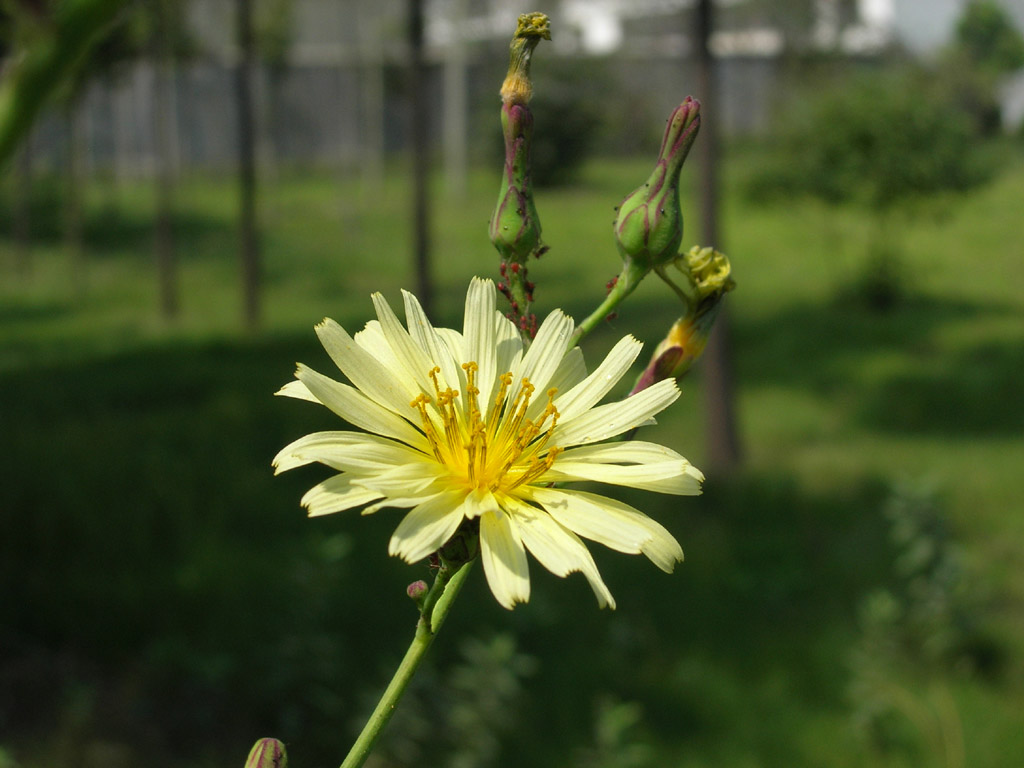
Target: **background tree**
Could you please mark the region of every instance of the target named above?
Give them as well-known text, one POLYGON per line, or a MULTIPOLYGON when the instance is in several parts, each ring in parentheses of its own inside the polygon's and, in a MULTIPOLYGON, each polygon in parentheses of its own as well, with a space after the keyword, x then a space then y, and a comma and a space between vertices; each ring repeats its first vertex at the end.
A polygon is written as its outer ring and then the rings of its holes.
MULTIPOLYGON (((698 72, 697 95, 702 104, 702 113, 708 117, 702 121, 697 150, 699 161, 698 181, 701 212, 701 243, 723 251, 718 224, 718 203, 719 187, 718 176, 719 154, 715 115, 718 87, 714 61, 708 44, 714 25, 712 0, 698 0, 695 16, 695 34, 698 72)), ((707 465, 710 470, 721 473, 730 472, 740 462, 740 444, 736 425, 734 384, 727 309, 723 308, 709 339, 704 355, 704 374, 707 450, 707 465)))
POLYGON ((1024 67, 1024 39, 1004 9, 992 0, 975 0, 968 4, 957 24, 955 37, 956 45, 966 56, 973 65, 991 73, 1001 74, 1024 67))
POLYGON ((18 274, 25 278, 30 274, 32 262, 31 213, 32 183, 32 151, 30 135, 26 135, 17 154, 13 176, 16 193, 14 197, 12 215, 13 221, 12 226, 15 243, 15 261, 18 274))
POLYGON ((149 45, 154 68, 155 90, 153 121, 156 154, 156 181, 154 249, 157 268, 161 314, 166 319, 173 319, 179 311, 177 270, 173 227, 174 213, 174 140, 176 133, 173 126, 175 120, 174 77, 173 59, 181 25, 180 2, 176 0, 154 0, 149 7, 150 20, 149 45), (180 12, 176 20, 175 9, 180 12))
POLYGON ((884 310, 898 300, 905 287, 900 268, 899 232, 893 225, 896 215, 912 215, 926 202, 942 194, 961 192, 986 181, 993 172, 976 124, 943 83, 937 85, 933 74, 920 68, 896 72, 849 76, 807 102, 804 111, 788 110, 786 127, 778 136, 777 153, 752 180, 748 192, 757 197, 787 197, 806 194, 833 205, 854 203, 871 215, 867 263, 858 289, 871 306, 884 310))
POLYGON ((260 117, 267 130, 258 132, 257 143, 261 170, 272 177, 276 172, 281 130, 289 116, 284 101, 284 88, 289 68, 291 51, 295 29, 295 12, 293 0, 268 0, 257 4, 254 10, 254 30, 255 44, 266 73, 266 97, 260 117))
POLYGON ((169 62, 172 55, 180 55, 186 48, 181 0, 156 0, 150 4, 129 4, 115 19, 69 77, 67 85, 62 89, 67 130, 67 149, 65 199, 66 244, 73 270, 73 277, 79 292, 84 291, 86 262, 85 255, 83 205, 86 179, 83 172, 84 134, 82 123, 82 103, 90 86, 97 81, 113 82, 125 68, 152 53, 156 73, 154 122, 158 185, 156 228, 156 259, 161 289, 161 304, 165 315, 171 315, 175 306, 173 271, 168 277, 166 267, 171 258, 170 226, 171 216, 170 194, 168 113, 171 108, 169 62))
MULTIPOLYGON (((195 55, 195 46, 186 24, 187 0, 152 0, 152 2, 131 4, 125 9, 74 74, 76 101, 80 99, 90 84, 98 79, 112 82, 129 66, 148 57, 153 69, 153 100, 152 125, 155 167, 154 236, 153 242, 160 312, 165 319, 173 319, 180 309, 174 234, 177 117, 176 113, 175 64, 195 55)), ((77 209, 73 202, 67 208, 77 209)))
POLYGON ((89 86, 98 79, 109 78, 121 63, 134 59, 141 49, 137 23, 133 24, 132 13, 121 12, 95 44, 89 54, 83 57, 63 86, 57 89, 62 101, 66 131, 65 179, 63 204, 66 248, 72 271, 72 279, 79 296, 85 292, 86 268, 83 203, 86 192, 86 180, 84 172, 84 129, 82 117, 82 103, 89 86))
POLYGON ((957 24, 953 42, 945 52, 940 62, 939 77, 974 121, 980 134, 994 137, 1002 131, 1002 114, 999 91, 1001 80, 1012 71, 1024 66, 1024 38, 1001 6, 994 2, 980 0, 967 5, 957 24))
POLYGON ((412 150, 413 208, 413 256, 416 293, 425 311, 429 313, 432 301, 433 289, 430 273, 429 201, 427 192, 428 158, 427 128, 425 124, 427 112, 427 102, 424 79, 425 68, 424 39, 424 0, 408 0, 407 12, 409 60, 408 67, 408 123, 412 150))
POLYGON ((259 326, 261 312, 260 299, 261 265, 256 216, 256 182, 255 128, 252 88, 252 74, 255 56, 252 0, 235 0, 238 57, 235 70, 235 91, 238 129, 239 219, 239 256, 241 265, 244 321, 249 330, 259 326))
POLYGON ((360 115, 359 134, 361 189, 366 200, 373 200, 380 193, 384 176, 384 120, 385 99, 384 15, 379 3, 372 0, 358 0, 355 9, 359 43, 357 49, 360 71, 359 111, 360 115))

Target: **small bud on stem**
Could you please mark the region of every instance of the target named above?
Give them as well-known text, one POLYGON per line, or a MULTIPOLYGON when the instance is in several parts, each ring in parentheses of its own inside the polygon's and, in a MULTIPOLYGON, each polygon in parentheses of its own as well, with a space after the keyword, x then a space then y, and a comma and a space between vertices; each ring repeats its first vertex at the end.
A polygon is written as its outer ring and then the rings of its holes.
POLYGON ((526 289, 527 261, 531 254, 538 257, 545 249, 541 241, 541 228, 532 193, 530 152, 534 118, 527 104, 533 92, 529 72, 533 50, 541 39, 551 39, 548 17, 540 13, 520 15, 516 32, 511 42, 509 70, 501 89, 501 119, 505 148, 505 161, 498 201, 489 228, 490 239, 502 257, 502 276, 508 279, 507 287, 517 324, 531 328, 529 306, 532 300, 532 289, 526 289))
POLYGON ((683 215, 679 208, 679 174, 700 127, 700 103, 688 95, 670 117, 654 169, 643 185, 636 188, 618 208, 618 216, 615 220, 615 241, 628 266, 633 266, 644 274, 654 268, 668 263, 675 258, 683 237, 683 215))
POLYGON ((625 198, 619 207, 614 229, 618 246, 627 266, 644 275, 652 269, 665 265, 675 259, 683 234, 683 219, 679 205, 678 186, 681 169, 700 127, 700 103, 688 96, 669 118, 656 165, 647 181, 625 198))
POLYGON ((287 755, 284 745, 279 740, 272 738, 262 738, 255 743, 250 752, 244 768, 287 768, 287 755))
POLYGON ((418 580, 408 585, 407 590, 407 595, 412 599, 418 603, 423 599, 428 592, 429 588, 426 582, 422 580, 418 580))
POLYGON ((681 169, 700 128, 700 103, 689 95, 670 115, 655 167, 645 183, 628 195, 616 209, 617 215, 613 225, 617 245, 623 260, 623 267, 603 302, 577 328, 569 342, 574 345, 601 320, 611 314, 653 269, 660 272, 676 258, 683 232, 683 219, 679 203, 678 187, 681 169))

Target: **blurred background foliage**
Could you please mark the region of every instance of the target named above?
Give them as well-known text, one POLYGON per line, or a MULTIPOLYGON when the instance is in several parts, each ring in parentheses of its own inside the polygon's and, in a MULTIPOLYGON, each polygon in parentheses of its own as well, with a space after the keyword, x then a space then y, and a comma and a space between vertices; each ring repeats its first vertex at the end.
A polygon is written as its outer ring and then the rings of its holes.
MULTIPOLYGON (((1024 157, 1007 87, 1023 63, 1016 17, 995 2, 966 3, 945 44, 924 55, 894 40, 854 53, 828 41, 815 8, 831 6, 837 30, 858 22, 857 4, 753 0, 720 8, 722 31, 780 29, 771 81, 720 37, 723 146, 721 231, 740 287, 730 298, 744 466, 709 480, 704 496, 680 501, 633 491, 622 497, 661 520, 682 542, 688 560, 669 578, 635 558, 594 551, 620 609, 599 613, 583 578, 556 579, 534 566, 532 602, 510 614, 495 606, 481 578, 472 579, 373 765, 512 766, 1013 766, 1024 760, 1024 556, 1022 552, 1024 273, 1020 237, 1024 157)), ((429 571, 385 557, 396 514, 305 519, 297 499, 324 473, 313 467, 274 479, 269 458, 296 436, 332 426, 326 410, 271 397, 299 361, 331 369, 310 327, 326 314, 354 330, 369 318, 371 290, 394 299, 410 282, 411 211, 407 127, 429 131, 436 322, 457 327, 469 275, 498 276, 486 232, 501 162, 496 92, 507 62, 507 32, 467 38, 464 132, 454 146, 445 139, 445 61, 427 58, 431 113, 417 122, 404 113, 403 4, 353 3, 330 27, 310 2, 257 1, 252 19, 256 47, 262 324, 243 324, 233 155, 213 151, 235 128, 191 106, 224 102, 236 38, 232 3, 131 4, 78 68, 78 112, 62 105, 73 80, 63 79, 6 168, 0 191, 0 431, 7 444, 0 480, 0 768, 237 765, 256 737, 273 735, 287 742, 293 766, 336 766, 407 643, 416 617, 403 588, 429 571), (170 70, 178 129, 170 205, 178 312, 163 313, 156 260, 159 155, 150 122, 130 123, 126 160, 104 144, 103 122, 146 89, 156 62, 170 70), (340 40, 353 56, 325 87, 315 58, 340 40), (466 151, 464 191, 452 183, 453 147, 466 151), (319 119, 334 121, 338 140, 325 144, 319 119), (67 129, 77 113, 90 130, 67 129)), ((646 175, 669 109, 693 88, 685 46, 688 10, 633 20, 617 50, 588 54, 586 30, 564 11, 563 34, 536 55, 537 200, 550 252, 531 268, 541 313, 558 306, 581 318, 619 268, 609 229, 615 204, 646 175)), ((659 285, 644 285, 616 318, 584 344, 592 361, 627 331, 653 346, 679 311, 659 285)), ((675 409, 650 432, 701 466, 705 446, 699 365, 675 409)), ((26 34, 46 34, 47 3, 4 4, 5 86, 26 34), (43 19, 20 29, 27 8, 43 19)), ((684 171, 685 247, 700 241, 695 174, 684 171)), ((487 3, 449 3, 429 9, 481 19, 487 3)))

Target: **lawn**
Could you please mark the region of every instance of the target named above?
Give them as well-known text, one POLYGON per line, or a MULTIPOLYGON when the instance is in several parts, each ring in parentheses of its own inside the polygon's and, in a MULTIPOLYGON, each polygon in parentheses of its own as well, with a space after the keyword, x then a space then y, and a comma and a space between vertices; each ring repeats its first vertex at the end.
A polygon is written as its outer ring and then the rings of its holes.
MULTIPOLYGON (((736 152, 727 166, 722 232, 739 287, 729 298, 745 466, 733 477, 710 477, 703 497, 679 501, 636 492, 622 496, 659 519, 682 541, 688 560, 669 577, 639 559, 594 552, 620 610, 599 613, 582 578, 554 579, 534 564, 532 602, 510 614, 496 606, 476 573, 409 702, 399 712, 379 766, 421 763, 448 754, 451 765, 624 766, 1009 766, 1024 762, 1024 549, 1024 412, 1019 374, 1024 368, 1023 157, 1012 153, 1000 178, 967 198, 944 201, 899 226, 904 299, 883 312, 859 299, 869 223, 857 212, 798 201, 758 207, 738 194, 758 155, 736 152), (879 590, 901 599, 904 613, 878 619, 879 590), (913 509, 925 532, 907 539, 896 509, 913 509)), ((76 282, 60 236, 60 199, 44 186, 34 201, 35 240, 29 274, 18 274, 9 235, 11 187, 4 186, 0 219, 0 428, 9 450, 0 467, 0 766, 140 765, 178 767, 238 764, 256 737, 273 734, 287 742, 296 767, 336 765, 410 636, 415 614, 402 591, 427 570, 385 556, 396 513, 305 519, 297 500, 324 473, 314 467, 274 479, 269 458, 295 436, 336 426, 325 409, 270 396, 300 360, 329 371, 311 327, 326 315, 354 330, 371 316, 369 293, 380 290, 394 303, 411 284, 407 186, 397 171, 372 191, 352 178, 282 171, 263 183, 264 321, 259 333, 242 329, 232 186, 225 178, 184 178, 176 193, 181 316, 160 319, 152 257, 151 188, 141 183, 93 182, 87 193, 85 280, 76 282)), ((614 205, 647 175, 643 162, 617 161, 588 165, 578 185, 536 194, 549 252, 531 268, 540 313, 561 306, 579 319, 593 307, 619 266, 610 228, 614 205)), ((469 275, 497 276, 497 259, 485 233, 498 182, 493 172, 475 172, 465 199, 451 199, 438 176, 432 188, 436 323, 457 326, 469 275)), ((584 345, 591 362, 627 332, 654 345, 678 312, 668 292, 652 280, 584 345)), ((675 407, 650 433, 701 465, 704 442, 699 365, 675 407)), ((697 206, 687 194, 683 212, 695 223, 697 206)), ((696 225, 687 225, 686 245, 700 240, 696 225)))

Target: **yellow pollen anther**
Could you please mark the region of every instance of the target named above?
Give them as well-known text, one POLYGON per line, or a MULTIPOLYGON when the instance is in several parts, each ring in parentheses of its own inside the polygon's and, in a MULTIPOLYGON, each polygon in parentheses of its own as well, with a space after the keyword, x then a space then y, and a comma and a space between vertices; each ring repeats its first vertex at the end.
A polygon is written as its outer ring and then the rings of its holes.
POLYGON ((438 375, 441 371, 440 367, 436 366, 431 370, 427 373, 432 382, 434 387, 435 393, 440 398, 440 387, 438 379, 438 375))
POLYGON ((536 387, 524 376, 514 397, 510 397, 515 376, 509 371, 497 377, 499 386, 493 402, 486 413, 480 409, 479 365, 471 361, 460 365, 466 373, 465 398, 459 403, 460 392, 449 387, 442 389, 439 375, 442 369, 435 367, 427 373, 434 386, 435 397, 420 393, 409 405, 419 411, 423 432, 437 461, 449 470, 453 481, 467 488, 509 492, 544 475, 553 465, 561 448, 547 445, 559 417, 554 401, 558 389, 547 388, 544 408, 531 418, 527 416, 536 387))
POLYGON ((436 459, 443 464, 443 459, 439 437, 427 412, 426 406, 431 403, 431 399, 426 395, 421 393, 410 402, 410 406, 418 410, 420 414, 424 434, 436 459))

